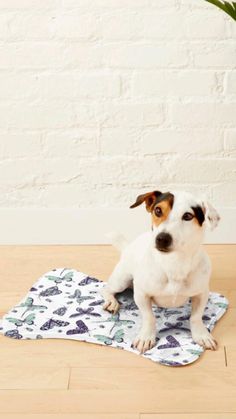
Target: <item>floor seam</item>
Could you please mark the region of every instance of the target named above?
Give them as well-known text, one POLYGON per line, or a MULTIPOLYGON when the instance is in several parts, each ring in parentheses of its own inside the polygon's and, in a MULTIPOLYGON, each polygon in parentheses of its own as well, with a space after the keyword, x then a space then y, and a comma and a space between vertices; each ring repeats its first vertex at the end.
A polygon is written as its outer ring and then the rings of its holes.
POLYGON ((227 353, 226 346, 224 346, 224 352, 225 362, 225 366, 228 367, 227 353))
POLYGON ((72 368, 70 366, 69 369, 69 375, 68 379, 67 390, 69 390, 71 378, 71 372, 72 368))

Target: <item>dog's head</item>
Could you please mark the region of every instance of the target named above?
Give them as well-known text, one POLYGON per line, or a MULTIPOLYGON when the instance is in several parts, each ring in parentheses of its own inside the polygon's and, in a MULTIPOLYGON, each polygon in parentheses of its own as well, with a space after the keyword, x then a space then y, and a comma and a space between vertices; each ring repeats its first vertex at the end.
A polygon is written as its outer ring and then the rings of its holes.
POLYGON ((151 213, 152 219, 152 227, 155 246, 159 251, 167 253, 171 251, 194 249, 198 247, 202 240, 206 225, 212 229, 216 227, 220 218, 216 210, 207 202, 197 200, 194 196, 189 193, 183 192, 172 193, 168 192, 163 193, 159 191, 152 191, 138 196, 135 203, 129 208, 134 208, 145 202, 147 211, 151 213))

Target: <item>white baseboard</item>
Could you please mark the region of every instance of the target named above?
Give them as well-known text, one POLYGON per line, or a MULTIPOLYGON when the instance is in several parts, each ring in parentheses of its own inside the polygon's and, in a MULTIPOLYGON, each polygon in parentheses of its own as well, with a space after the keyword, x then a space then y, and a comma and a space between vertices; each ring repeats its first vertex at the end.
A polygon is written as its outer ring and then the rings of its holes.
MULTIPOLYGON (((106 244, 111 243, 106 234, 112 231, 123 233, 128 239, 132 239, 142 232, 150 228, 150 217, 143 208, 138 208, 134 210, 126 209, 0 209, 0 244, 106 244)), ((236 208, 218 208, 221 218, 221 222, 215 231, 207 233, 205 243, 236 243, 236 229, 235 225, 236 215, 236 208)))

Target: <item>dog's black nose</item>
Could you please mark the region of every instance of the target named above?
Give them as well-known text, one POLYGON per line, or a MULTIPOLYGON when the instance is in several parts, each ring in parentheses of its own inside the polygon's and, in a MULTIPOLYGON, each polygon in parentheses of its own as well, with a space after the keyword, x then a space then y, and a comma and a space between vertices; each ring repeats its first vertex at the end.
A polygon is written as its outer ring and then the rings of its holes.
POLYGON ((169 249, 171 245, 173 240, 172 239, 171 235, 167 233, 161 232, 163 233, 158 234, 156 238, 156 246, 158 250, 163 251, 169 251, 169 249))

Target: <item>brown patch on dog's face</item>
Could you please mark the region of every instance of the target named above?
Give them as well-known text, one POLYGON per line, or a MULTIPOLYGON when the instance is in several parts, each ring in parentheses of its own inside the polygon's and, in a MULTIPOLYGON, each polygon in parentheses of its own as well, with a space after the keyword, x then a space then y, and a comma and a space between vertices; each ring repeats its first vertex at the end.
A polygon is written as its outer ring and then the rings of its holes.
POLYGON ((173 206, 174 199, 174 195, 168 192, 169 193, 162 194, 158 199, 153 208, 152 213, 152 221, 153 225, 158 226, 167 219, 171 210, 173 206))
POLYGON ((153 225, 157 226, 161 224, 162 222, 166 220, 171 210, 171 209, 170 205, 168 201, 163 201, 154 207, 154 208, 152 212, 152 221, 153 225))
POLYGON ((152 225, 158 226, 162 222, 166 220, 173 206, 174 200, 174 195, 169 192, 165 193, 158 191, 154 191, 138 196, 135 203, 130 206, 130 208, 134 208, 140 205, 145 201, 147 211, 152 213, 152 225))

